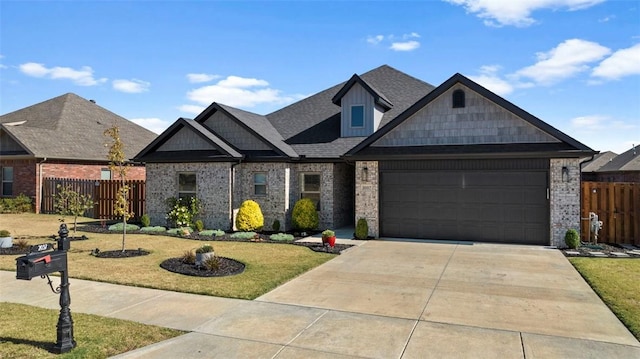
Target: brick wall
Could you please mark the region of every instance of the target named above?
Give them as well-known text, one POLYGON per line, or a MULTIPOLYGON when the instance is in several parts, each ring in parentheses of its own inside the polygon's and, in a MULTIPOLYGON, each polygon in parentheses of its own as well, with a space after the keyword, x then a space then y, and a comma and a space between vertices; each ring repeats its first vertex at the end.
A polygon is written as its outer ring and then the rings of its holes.
POLYGON ((37 188, 37 173, 36 171, 37 167, 35 159, 13 160, 8 160, 4 159, 0 161, 0 166, 5 167, 13 167, 13 195, 14 197, 20 194, 24 194, 35 200, 37 188))
POLYGON ((551 244, 560 247, 565 247, 564 238, 565 232, 569 229, 573 228, 580 232, 580 178, 579 159, 551 159, 550 164, 550 230, 551 244), (563 166, 569 170, 568 175, 563 176, 562 172, 563 166))
MULTIPOLYGON (((101 179, 101 169, 108 169, 108 164, 91 164, 69 163, 59 163, 46 162, 42 164, 43 177, 50 177, 97 180, 101 179)), ((134 180, 145 180, 146 176, 146 171, 144 166, 131 166, 127 172, 127 179, 134 180)), ((118 179, 119 177, 114 173, 112 173, 112 179, 118 179)))
POLYGON ((355 216, 356 224, 358 219, 365 218, 367 221, 369 231, 368 235, 376 237, 379 236, 379 174, 377 161, 356 161, 355 176, 356 180, 355 191, 355 216), (365 168, 367 168, 365 176, 365 168))

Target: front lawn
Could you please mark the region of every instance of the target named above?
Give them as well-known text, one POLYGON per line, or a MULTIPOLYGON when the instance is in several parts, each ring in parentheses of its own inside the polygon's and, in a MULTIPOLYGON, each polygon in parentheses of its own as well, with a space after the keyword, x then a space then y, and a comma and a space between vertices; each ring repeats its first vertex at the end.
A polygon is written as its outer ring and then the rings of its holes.
POLYGON ((627 327, 631 331, 634 336, 640 340, 640 260, 636 259, 618 259, 596 258, 569 258, 569 260, 595 291, 616 315, 627 327))
MULTIPOLYGON (((121 249, 122 234, 105 234, 78 232, 87 235, 90 239, 82 241, 72 241, 69 253, 69 277, 119 284, 225 297, 245 299, 253 299, 297 276, 333 258, 331 254, 315 252, 305 247, 287 244, 209 241, 205 243, 213 245, 216 255, 230 258, 243 262, 246 266, 243 274, 226 277, 192 277, 169 272, 161 268, 160 263, 169 258, 180 257, 186 251, 193 250, 204 243, 200 241, 158 235, 128 234, 126 238, 126 249, 141 248, 151 252, 151 255, 127 258, 98 258, 89 254, 98 247, 101 251, 121 249)), ((14 237, 26 237, 30 244, 53 242, 45 236, 56 233, 59 225, 58 216, 50 215, 22 214, 18 215, 3 215, 0 219, 0 227, 11 231, 14 237)), ((14 255, 2 255, 0 259, 0 270, 16 271, 14 255)), ((88 221, 84 219, 78 222, 88 221)))
POLYGON ((23 359, 42 358, 105 358, 129 351, 178 336, 184 332, 176 330, 154 326, 146 325, 134 322, 79 313, 72 313, 74 324, 74 337, 78 346, 70 352, 60 355, 50 352, 57 341, 56 326, 58 320, 59 310, 45 309, 21 304, 5 303, 0 303, 0 323, 2 323, 2 334, 0 338, 0 358, 19 358, 23 359))

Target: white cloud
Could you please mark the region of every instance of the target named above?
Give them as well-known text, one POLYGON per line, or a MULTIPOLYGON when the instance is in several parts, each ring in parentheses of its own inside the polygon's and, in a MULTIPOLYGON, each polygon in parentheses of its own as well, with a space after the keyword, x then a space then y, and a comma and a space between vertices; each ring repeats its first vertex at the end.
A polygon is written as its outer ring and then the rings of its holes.
MULTIPOLYGON (((305 97, 304 95, 283 95, 280 90, 270 88, 268 82, 264 80, 252 78, 245 78, 237 76, 229 76, 214 85, 205 86, 189 91, 187 94, 188 99, 197 103, 207 106, 213 102, 216 102, 235 107, 248 108, 263 104, 282 105, 290 103, 305 97)), ((187 104, 179 107, 186 112, 194 112, 199 107, 187 104)))
POLYGON ((611 50, 594 42, 587 41, 579 39, 570 39, 563 42, 548 52, 537 54, 538 62, 531 66, 526 67, 516 72, 514 76, 530 78, 538 84, 549 85, 589 69, 588 64, 600 60, 611 52, 611 50))
POLYGON ((416 40, 411 40, 422 37, 418 33, 414 32, 410 32, 399 36, 392 34, 386 36, 382 35, 368 36, 366 40, 369 44, 377 45, 383 42, 389 44, 388 49, 395 51, 412 51, 420 47, 420 42, 416 40))
POLYGON ((113 81, 112 85, 115 90, 127 93, 139 93, 143 92, 148 91, 151 83, 144 81, 136 79, 128 80, 122 79, 118 79, 113 81))
POLYGON ((468 13, 472 13, 484 20, 484 25, 500 27, 505 25, 509 26, 524 27, 532 25, 537 21, 530 16, 534 11, 544 9, 566 9, 570 11, 578 10, 590 7, 602 2, 606 0, 501 0, 444 0, 455 5, 463 6, 468 13))
POLYGON ((598 115, 589 115, 587 116, 582 116, 574 118, 570 120, 571 126, 577 129, 580 129, 588 131, 595 131, 600 130, 605 128, 606 122, 610 119, 608 116, 598 115))
POLYGON ((162 120, 158 118, 134 118, 136 119, 131 119, 131 121, 157 134, 159 134, 169 127, 170 123, 167 121, 162 120))
POLYGON ((611 15, 607 16, 598 20, 598 22, 602 23, 611 21, 612 20, 616 18, 616 16, 614 15, 611 15))
POLYGON ((221 76, 213 74, 197 73, 190 73, 186 75, 189 82, 192 83, 199 83, 208 82, 216 79, 221 77, 221 76))
POLYGON ((107 81, 107 78, 95 79, 93 76, 93 71, 91 67, 83 66, 79 71, 68 67, 56 67, 48 68, 42 64, 31 62, 18 65, 21 72, 29 76, 42 78, 59 79, 67 79, 71 80, 76 84, 82 86, 93 86, 107 81))
POLYGON ((629 48, 616 51, 609 57, 601 62, 598 66, 594 68, 591 75, 602 79, 613 80, 626 76, 640 74, 640 44, 637 44, 629 48))
POLYGON ((182 105, 178 107, 177 108, 177 109, 183 112, 189 113, 192 114, 200 114, 207 107, 196 105, 182 105))
POLYGON ((480 70, 480 75, 474 76, 469 76, 470 79, 478 83, 489 90, 501 96, 507 95, 513 92, 514 86, 504 79, 499 76, 498 73, 500 67, 496 65, 489 66, 482 66, 480 70))
POLYGON ((420 43, 418 41, 412 40, 411 41, 401 42, 393 42, 389 48, 395 51, 412 51, 420 47, 420 43))
POLYGON ((374 36, 368 36, 366 40, 369 43, 375 45, 383 41, 384 40, 384 36, 382 35, 376 35, 374 36))

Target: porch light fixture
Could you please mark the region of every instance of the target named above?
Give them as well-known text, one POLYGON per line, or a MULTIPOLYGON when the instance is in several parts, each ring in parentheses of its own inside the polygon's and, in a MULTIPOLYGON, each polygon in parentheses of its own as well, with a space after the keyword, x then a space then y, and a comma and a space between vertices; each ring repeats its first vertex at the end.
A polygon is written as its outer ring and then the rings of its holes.
POLYGON ((369 178, 368 177, 368 167, 363 167, 362 174, 362 179, 364 182, 368 182, 369 178))
POLYGON ((567 166, 563 166, 562 169, 562 181, 565 182, 569 182, 570 179, 569 174, 569 170, 567 166))

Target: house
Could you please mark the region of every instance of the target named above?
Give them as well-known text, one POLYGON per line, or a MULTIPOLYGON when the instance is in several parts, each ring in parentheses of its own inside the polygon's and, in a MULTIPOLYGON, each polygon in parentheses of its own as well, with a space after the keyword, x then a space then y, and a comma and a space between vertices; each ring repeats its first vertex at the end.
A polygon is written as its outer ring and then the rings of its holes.
MULTIPOLYGON (((71 92, 34 105, 0 116, 0 161, 2 185, 2 197, 14 197, 20 194, 25 194, 34 200, 36 214, 40 211, 43 178, 50 177, 99 180, 104 179, 112 179, 112 174, 108 167, 107 154, 109 149, 105 145, 111 140, 104 136, 104 131, 114 125, 119 127, 126 158, 132 157, 158 136, 156 134, 101 107, 91 100, 86 100, 71 92)), ((139 164, 131 167, 128 175, 129 179, 145 179, 145 167, 139 164)))
POLYGON ((322 229, 352 225, 356 219, 366 218, 371 236, 561 245, 567 228, 579 228, 579 208, 580 159, 595 154, 593 150, 460 74, 456 74, 437 87, 384 65, 264 116, 216 103, 212 104, 193 120, 180 118, 133 159, 147 165, 147 210, 154 224, 165 224, 165 198, 196 196, 203 202, 205 225, 210 228, 230 229, 234 212, 245 199, 253 199, 261 205, 267 230, 275 219, 288 227, 293 206, 299 198, 310 198, 317 203, 322 229))
POLYGON ((640 150, 634 146, 631 149, 619 155, 609 151, 596 155, 593 160, 584 165, 582 169, 582 178, 584 181, 605 182, 633 182, 640 183, 640 150))

